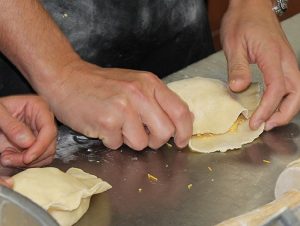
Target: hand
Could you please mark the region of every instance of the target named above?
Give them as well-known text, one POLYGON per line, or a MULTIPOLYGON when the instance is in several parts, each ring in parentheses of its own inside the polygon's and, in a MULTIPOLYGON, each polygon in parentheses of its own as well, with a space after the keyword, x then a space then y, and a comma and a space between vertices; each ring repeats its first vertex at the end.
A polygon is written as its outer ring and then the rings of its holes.
POLYGON ((101 139, 106 146, 112 149, 116 149, 124 143, 133 149, 137 150, 141 150, 148 146, 156 150, 174 136, 176 145, 180 147, 186 146, 192 133, 192 116, 187 106, 179 97, 166 87, 161 80, 151 73, 124 69, 109 69, 101 68, 80 60, 76 60, 64 68, 60 74, 61 79, 52 85, 52 89, 45 90, 44 95, 49 102, 56 116, 59 120, 73 129, 89 137, 97 138, 101 139))
POLYGON ((270 0, 262 0, 258 1, 248 0, 232 0, 224 18, 221 31, 223 46, 228 63, 228 71, 230 88, 234 91, 238 92, 243 90, 251 83, 251 73, 249 67, 249 63, 256 63, 262 72, 265 85, 265 90, 262 99, 258 108, 250 120, 250 127, 254 129, 258 128, 262 122, 266 122, 265 130, 270 130, 275 127, 287 124, 298 112, 300 108, 300 74, 295 56, 275 15, 271 10, 272 5, 270 0))
POLYGON ((11 178, 1 177, 0 178, 0 185, 5 186, 9 188, 12 188, 13 186, 13 180, 11 178))
POLYGON ((186 104, 163 84, 157 77, 150 73, 118 69, 103 69, 82 61, 73 49, 70 43, 50 16, 44 9, 38 0, 24 1, 20 4, 14 1, 5 1, 5 4, 0 4, 1 13, 0 18, 0 38, 0 50, 21 72, 37 92, 46 98, 58 119, 75 130, 88 136, 102 139, 105 145, 110 148, 116 149, 123 143, 136 150, 140 150, 146 147, 157 148, 174 136, 176 145, 183 148, 192 134, 192 116, 186 104), (51 43, 48 41, 51 35, 51 43))
POLYGON ((8 97, 0 98, 0 148, 1 154, 0 161, 3 166, 16 167, 34 167, 46 165, 52 162, 55 153, 56 135, 57 132, 53 115, 50 111, 48 105, 40 97, 34 96, 12 96, 8 97))

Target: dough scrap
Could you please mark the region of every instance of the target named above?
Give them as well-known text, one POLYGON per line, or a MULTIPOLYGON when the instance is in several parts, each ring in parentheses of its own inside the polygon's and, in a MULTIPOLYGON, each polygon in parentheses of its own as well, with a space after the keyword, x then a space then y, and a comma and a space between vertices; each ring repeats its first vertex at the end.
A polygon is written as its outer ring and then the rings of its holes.
POLYGON ((249 128, 249 118, 255 110, 259 103, 260 99, 260 88, 258 84, 253 84, 245 91, 241 93, 235 94, 229 91, 225 83, 219 80, 201 77, 193 77, 195 78, 186 79, 169 83, 168 87, 180 96, 188 105, 195 117, 193 127, 193 135, 189 142, 189 146, 193 151, 206 153, 218 151, 224 152, 231 149, 239 148, 244 144, 252 142, 256 138, 263 132, 264 126, 263 124, 259 129, 254 131, 249 128))
POLYGON ((108 183, 93 175, 87 173, 77 168, 71 168, 65 173, 54 167, 48 167, 44 168, 34 168, 28 169, 13 176, 14 184, 13 189, 32 200, 50 213, 57 221, 62 226, 70 226, 76 223, 84 214, 87 210, 89 206, 91 196, 105 191, 111 188, 111 187, 108 183))

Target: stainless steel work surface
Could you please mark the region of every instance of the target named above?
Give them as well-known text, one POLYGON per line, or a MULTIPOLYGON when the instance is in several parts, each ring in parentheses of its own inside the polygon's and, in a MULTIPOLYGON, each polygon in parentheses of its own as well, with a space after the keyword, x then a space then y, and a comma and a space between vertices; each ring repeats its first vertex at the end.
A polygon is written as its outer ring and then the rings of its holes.
MULTIPOLYGON (((65 170, 72 166, 79 167, 104 179, 112 185, 112 189, 105 193, 94 197, 88 212, 77 225, 146 226, 161 225, 166 226, 170 225, 175 226, 213 225, 229 218, 239 215, 274 200, 274 188, 277 177, 288 163, 300 157, 300 140, 299 135, 300 115, 293 122, 287 126, 265 133, 253 143, 241 149, 222 153, 201 154, 191 152, 187 149, 178 150, 173 146, 167 145, 156 151, 148 150, 140 152, 136 152, 123 148, 117 151, 111 151, 104 148, 91 148, 87 150, 81 149, 79 152, 64 156, 66 163, 58 159, 52 165, 65 170), (148 178, 148 173, 156 177, 157 181, 148 178)), ((196 76, 204 76, 226 80, 226 62, 224 53, 221 51, 167 77, 165 82, 196 76)), ((283 27, 298 59, 300 59, 300 14, 299 14, 283 22, 283 27)), ((257 66, 251 66, 254 81, 261 81, 261 76, 257 66)))
POLYGON ((157 151, 149 150, 138 152, 130 150, 125 147, 115 151, 99 147, 83 148, 71 152, 60 159, 56 159, 53 165, 63 170, 73 167, 78 167, 90 173, 97 175, 111 184, 112 189, 93 198, 89 211, 77 225, 100 225, 127 226, 140 225, 147 226, 160 225, 185 226, 200 225, 213 225, 231 217, 239 215, 262 205, 274 199, 274 188, 277 177, 288 163, 300 157, 300 136, 299 130, 300 117, 297 117, 294 122, 284 127, 265 133, 253 143, 239 150, 230 151, 226 153, 201 154, 192 152, 187 149, 177 150, 174 145, 166 145, 157 151), (148 178, 148 174, 158 179, 148 178))
MULTIPOLYGON (((87 172, 97 175, 111 184, 112 189, 102 194, 94 196, 91 201, 91 205, 87 213, 76 225, 93 226, 146 226, 163 225, 182 226, 213 225, 229 218, 239 215, 274 200, 274 188, 277 177, 288 163, 300 157, 300 115, 291 124, 263 134, 255 142, 240 149, 223 153, 200 154, 191 152, 187 149, 177 150, 174 145, 166 145, 157 151, 147 150, 140 152, 135 152, 124 147, 116 151, 108 150, 104 147, 95 146, 84 148, 71 148, 54 161, 53 166, 66 170, 70 167, 78 167, 87 172), (154 178, 147 178, 150 173, 154 178)), ((165 79, 165 82, 199 75, 217 78, 226 79, 226 63, 223 52, 219 52, 182 70, 181 70, 165 79)), ((300 14, 282 23, 284 28, 298 58, 300 54, 300 14)), ((253 69, 254 80, 260 80, 259 72, 255 66, 253 69)), ((8 170, 7 174, 13 174, 8 170)))

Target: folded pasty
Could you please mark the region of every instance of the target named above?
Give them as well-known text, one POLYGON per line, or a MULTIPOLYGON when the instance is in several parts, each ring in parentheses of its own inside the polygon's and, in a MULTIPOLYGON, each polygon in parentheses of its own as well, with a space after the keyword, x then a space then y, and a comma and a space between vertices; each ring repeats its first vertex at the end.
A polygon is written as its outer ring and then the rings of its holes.
POLYGON ((56 168, 50 167, 44 168, 34 168, 28 169, 13 176, 14 184, 13 190, 20 193, 39 205, 50 213, 57 221, 62 226, 70 226, 76 223, 83 215, 87 210, 89 206, 91 196, 105 191, 111 188, 111 187, 108 183, 93 175, 86 173, 80 169, 76 168, 71 168, 65 173, 56 168))
POLYGON ((195 118, 193 126, 193 135, 189 143, 190 148, 195 151, 208 153, 209 152, 219 151, 224 152, 230 149, 240 148, 244 144, 251 142, 263 132, 263 124, 259 129, 254 131, 249 128, 249 118, 258 105, 260 99, 259 84, 253 84, 245 91, 239 94, 235 94, 229 91, 225 83, 219 80, 200 77, 196 77, 194 78, 186 79, 169 83, 168 87, 180 96, 188 105, 190 109, 194 114, 195 118))

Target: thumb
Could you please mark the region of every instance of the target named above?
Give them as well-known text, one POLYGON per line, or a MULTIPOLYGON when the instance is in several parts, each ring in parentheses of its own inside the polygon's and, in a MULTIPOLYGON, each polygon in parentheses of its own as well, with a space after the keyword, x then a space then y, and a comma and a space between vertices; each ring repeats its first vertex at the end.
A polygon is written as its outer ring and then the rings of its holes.
POLYGON ((30 147, 34 142, 35 141, 35 137, 31 130, 22 122, 12 116, 3 105, 0 104, 0 129, 5 135, 8 139, 9 141, 14 143, 14 144, 23 149, 30 147))
POLYGON ((251 81, 251 74, 249 66, 249 63, 246 50, 242 49, 244 48, 239 48, 233 49, 233 47, 229 54, 226 54, 227 61, 228 67, 228 80, 230 89, 235 92, 239 92, 244 90, 250 85, 251 81))

